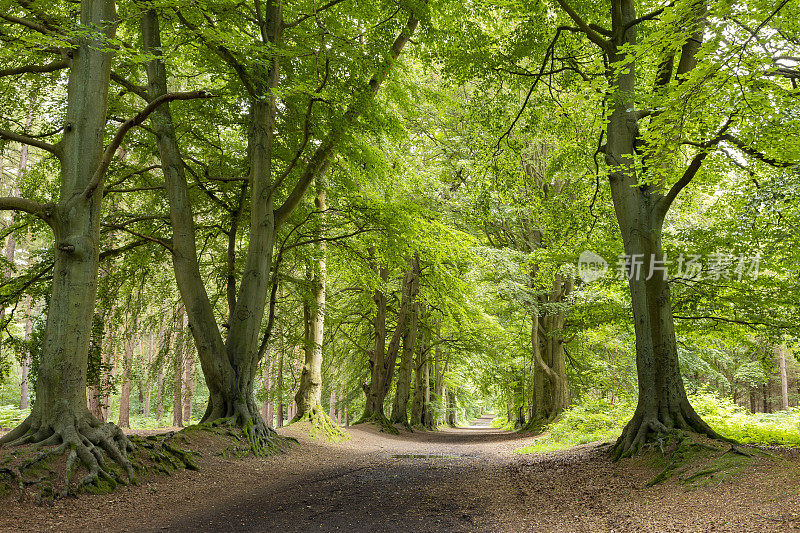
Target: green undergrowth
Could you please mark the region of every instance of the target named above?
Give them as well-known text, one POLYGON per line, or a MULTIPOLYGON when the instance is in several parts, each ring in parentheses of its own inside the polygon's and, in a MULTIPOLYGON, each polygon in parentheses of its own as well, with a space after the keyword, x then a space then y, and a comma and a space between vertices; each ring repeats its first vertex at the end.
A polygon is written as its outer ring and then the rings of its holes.
MULTIPOLYGON (((800 411, 797 407, 771 414, 759 413, 754 414, 728 400, 708 391, 701 391, 690 395, 690 401, 701 417, 722 435, 744 444, 765 445, 800 446, 800 411)), ((520 453, 540 453, 561 450, 592 442, 615 440, 635 410, 635 399, 618 399, 614 403, 601 399, 590 399, 573 406, 545 428, 543 435, 532 444, 516 451, 520 453)))
POLYGON ((509 422, 507 416, 498 416, 493 418, 490 424, 491 427, 503 430, 509 431, 513 431, 515 428, 513 422, 509 422))
POLYGON ((30 411, 29 409, 23 410, 13 405, 0 405, 0 428, 12 429, 18 425, 29 415, 30 411))

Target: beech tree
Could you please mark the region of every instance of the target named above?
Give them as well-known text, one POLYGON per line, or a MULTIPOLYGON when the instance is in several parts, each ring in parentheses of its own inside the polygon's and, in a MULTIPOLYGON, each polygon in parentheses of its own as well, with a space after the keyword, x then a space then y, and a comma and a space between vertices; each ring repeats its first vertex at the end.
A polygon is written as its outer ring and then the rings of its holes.
MULTIPOLYGON (((58 200, 40 201, 18 197, 8 197, 0 199, 0 208, 28 213, 46 222, 53 231, 54 273, 36 388, 36 400, 29 418, 0 440, 6 446, 36 443, 43 445, 61 444, 57 451, 68 453, 67 465, 68 477, 78 460, 90 470, 83 482, 88 483, 109 475, 102 467, 101 449, 122 466, 130 480, 136 479, 126 454, 131 445, 117 426, 100 422, 87 410, 86 375, 98 276, 100 220, 104 179, 114 156, 128 131, 141 122, 158 106, 170 99, 195 98, 198 94, 176 93, 165 95, 122 124, 105 147, 106 114, 112 58, 112 42, 116 26, 115 3, 109 0, 89 0, 80 3, 80 22, 74 30, 68 31, 55 13, 43 12, 25 2, 21 4, 30 10, 21 17, 11 15, 3 19, 14 25, 14 31, 28 31, 37 39, 55 38, 63 40, 63 47, 54 50, 61 58, 43 67, 36 62, 5 70, 3 75, 46 72, 69 68, 62 138, 54 144, 23 133, 0 129, 0 137, 32 146, 56 156, 60 165, 60 187, 58 200)), ((32 61, 40 60, 42 54, 33 54, 32 61)))

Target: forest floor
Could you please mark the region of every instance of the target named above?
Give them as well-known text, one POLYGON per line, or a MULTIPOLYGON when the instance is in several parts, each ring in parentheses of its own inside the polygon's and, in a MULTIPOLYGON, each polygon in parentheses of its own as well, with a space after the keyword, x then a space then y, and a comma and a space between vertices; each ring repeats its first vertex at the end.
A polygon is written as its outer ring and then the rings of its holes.
POLYGON ((215 454, 210 442, 191 442, 203 452, 199 471, 180 471, 100 496, 87 494, 56 501, 52 507, 3 500, 0 527, 2 531, 367 531, 381 532, 556 531, 617 532, 640 531, 800 531, 800 454, 795 450, 776 452, 775 458, 757 458, 734 470, 705 478, 706 483, 687 485, 675 477, 651 487, 646 486, 658 471, 647 457, 611 462, 606 447, 593 444, 548 454, 522 455, 512 452, 536 438, 489 428, 489 418, 482 418, 473 427, 389 435, 365 426, 350 427, 350 439, 334 445, 310 438, 307 428, 291 426, 278 431, 301 440, 286 453, 268 458, 226 458, 215 454))

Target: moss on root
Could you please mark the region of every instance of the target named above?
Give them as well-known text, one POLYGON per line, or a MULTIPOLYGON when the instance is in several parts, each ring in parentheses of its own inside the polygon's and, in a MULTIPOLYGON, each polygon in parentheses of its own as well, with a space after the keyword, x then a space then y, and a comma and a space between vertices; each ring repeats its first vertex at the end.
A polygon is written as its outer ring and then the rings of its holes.
POLYGON ((386 416, 381 413, 368 414, 366 413, 354 424, 373 423, 378 427, 380 431, 395 435, 399 435, 399 430, 390 422, 386 416))
POLYGON ((308 433, 310 438, 318 438, 328 442, 341 442, 348 439, 349 435, 338 426, 334 422, 319 405, 306 413, 295 417, 291 422, 292 425, 306 423, 308 424, 308 433))
POLYGON ((231 456, 241 458, 251 455, 263 457, 272 455, 286 451, 293 440, 280 435, 266 425, 259 419, 249 419, 243 422, 235 417, 224 418, 187 427, 182 431, 189 435, 193 432, 202 431, 230 438, 234 441, 223 448, 219 454, 225 457, 231 456))
POLYGON ((693 433, 680 432, 671 434, 649 446, 653 454, 652 467, 660 471, 646 486, 650 487, 675 477, 683 484, 689 486, 700 486, 712 483, 721 483, 724 479, 739 475, 745 467, 753 464, 758 458, 773 457, 769 453, 754 447, 742 448, 732 444, 715 440, 693 433))

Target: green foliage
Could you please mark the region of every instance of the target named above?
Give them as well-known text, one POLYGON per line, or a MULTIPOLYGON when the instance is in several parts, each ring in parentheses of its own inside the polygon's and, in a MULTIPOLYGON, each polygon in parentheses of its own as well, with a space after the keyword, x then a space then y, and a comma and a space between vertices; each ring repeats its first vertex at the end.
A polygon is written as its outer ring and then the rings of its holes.
POLYGON ((751 413, 727 399, 719 396, 707 389, 691 396, 690 401, 702 418, 723 435, 743 443, 759 445, 783 445, 796 446, 800 445, 800 406, 772 413, 751 413))
MULTIPOLYGON (((771 414, 760 413, 752 414, 729 400, 706 389, 690 395, 690 402, 703 419, 724 436, 745 444, 799 446, 800 442, 800 408, 797 407, 771 414)), ((558 420, 551 424, 535 443, 516 451, 520 453, 539 453, 560 450, 591 442, 614 440, 632 415, 635 408, 635 400, 628 398, 611 403, 606 400, 588 399, 564 412, 558 420)))
POLYGON ((564 412, 560 418, 549 426, 541 438, 533 444, 517 451, 521 453, 538 453, 559 450, 591 442, 609 440, 617 437, 633 413, 636 403, 630 399, 619 399, 613 403, 604 399, 586 399, 583 403, 576 405, 564 412))
POLYGON ((23 410, 13 405, 0 405, 0 428, 11 428, 15 427, 25 419, 29 414, 31 410, 23 410))

